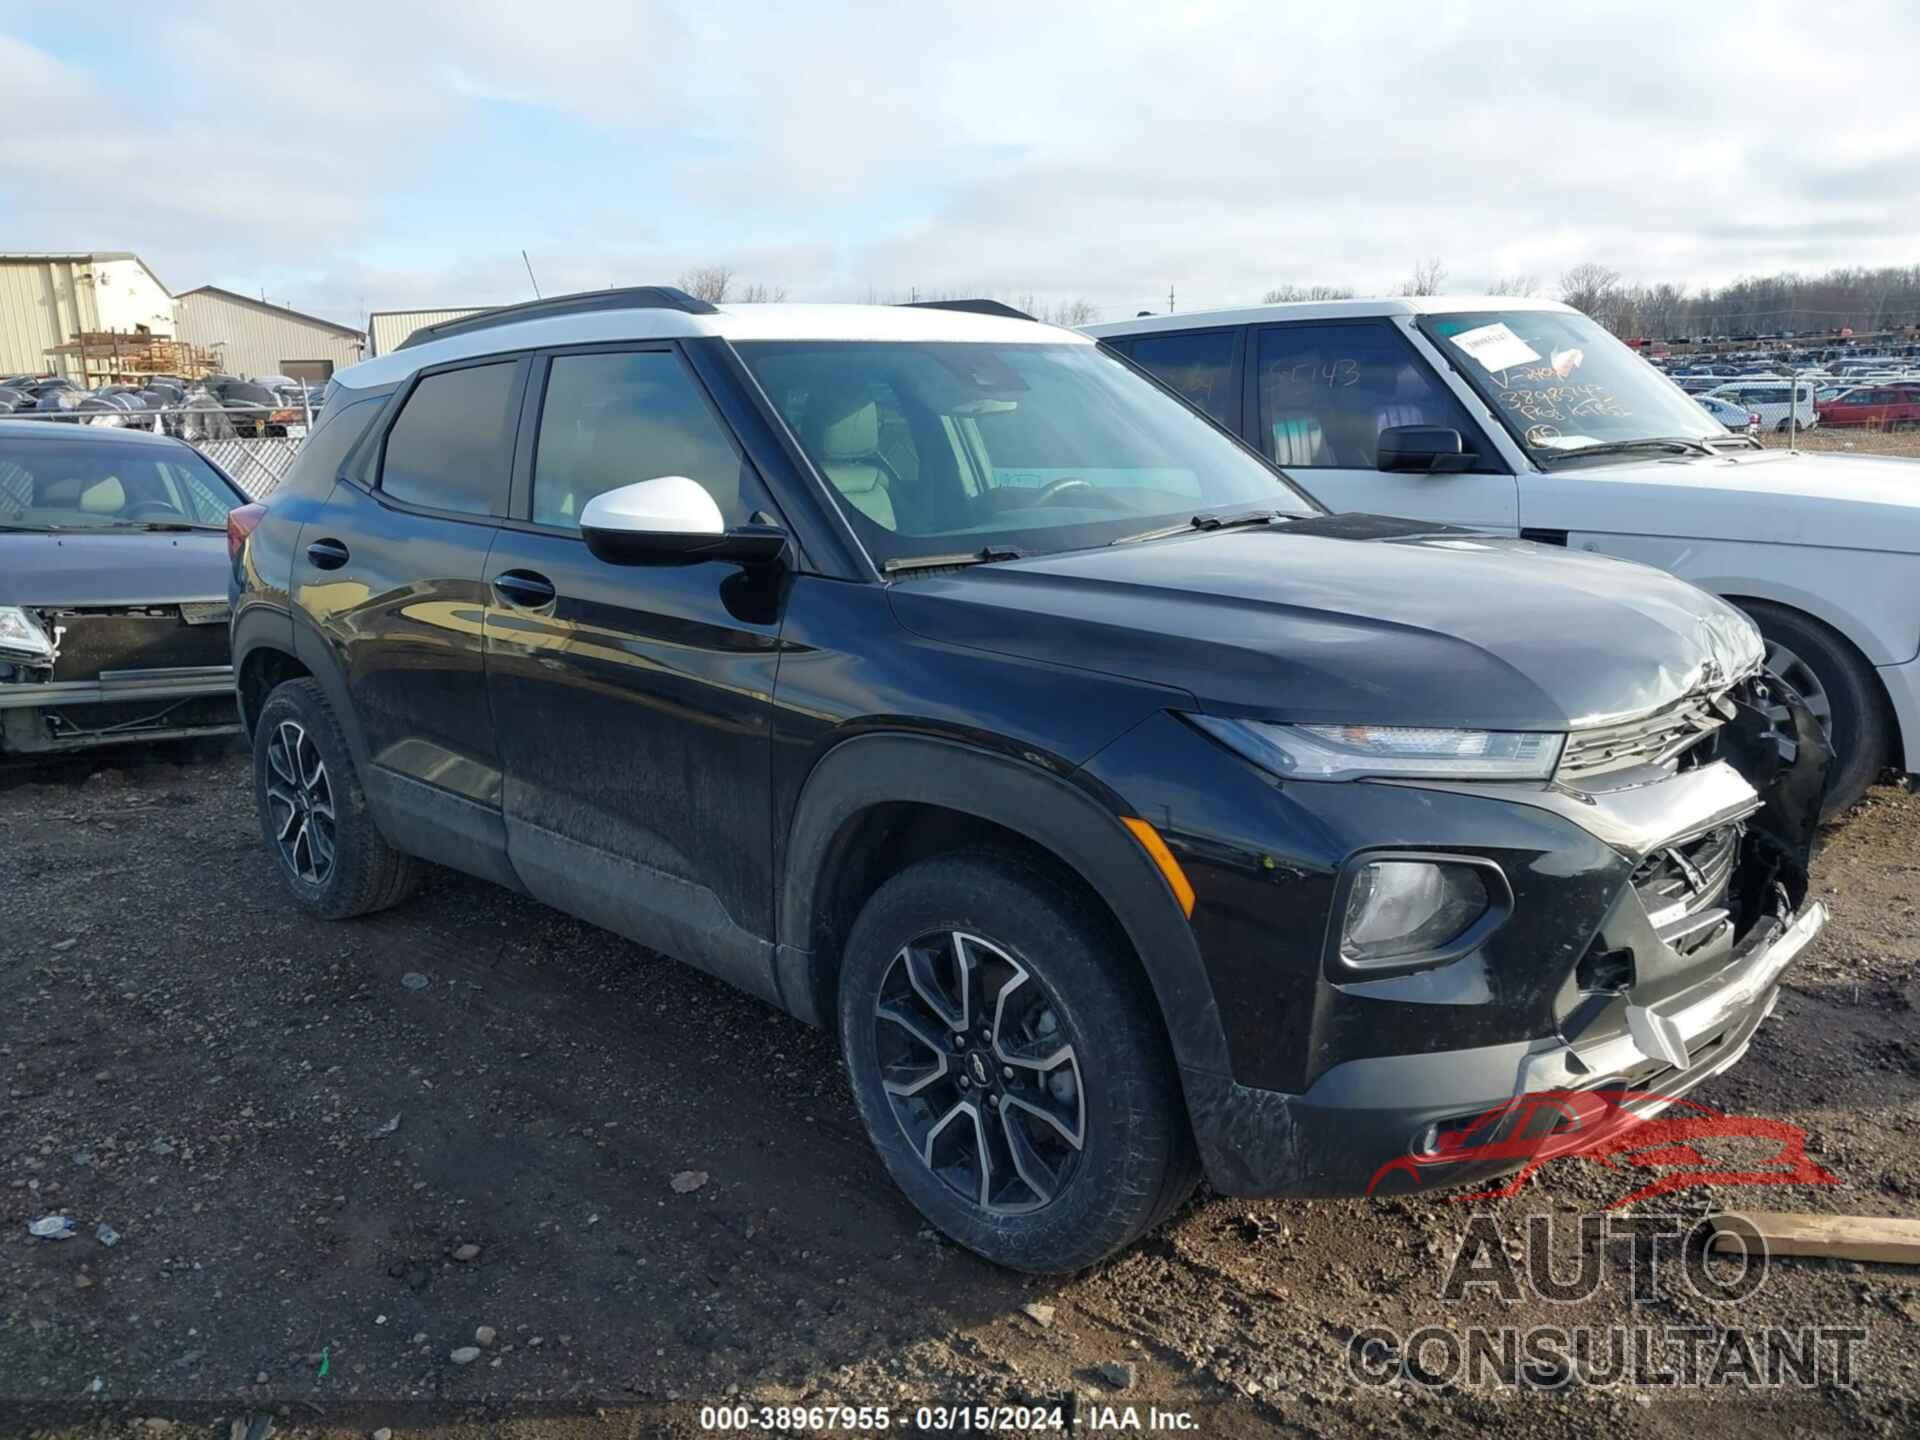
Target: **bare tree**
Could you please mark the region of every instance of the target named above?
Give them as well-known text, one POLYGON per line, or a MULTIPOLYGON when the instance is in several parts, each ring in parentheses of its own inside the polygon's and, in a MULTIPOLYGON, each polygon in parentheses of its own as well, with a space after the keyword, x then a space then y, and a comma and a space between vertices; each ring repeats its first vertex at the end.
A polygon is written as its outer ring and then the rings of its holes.
POLYGON ((717 305, 727 300, 735 273, 726 265, 709 265, 689 269, 679 276, 678 286, 696 298, 717 305))
POLYGON ((1443 287, 1448 273, 1440 258, 1431 258, 1416 264, 1410 276, 1401 285, 1399 293, 1405 296, 1426 296, 1439 294, 1443 287))
POLYGON ((1057 325, 1070 328, 1092 323, 1099 318, 1099 308, 1091 302, 1084 299, 1077 298, 1061 302, 1041 317, 1057 325))
POLYGON ((1273 304, 1306 301, 1320 301, 1350 299, 1355 292, 1349 287, 1318 284, 1303 286, 1288 284, 1271 288, 1262 295, 1262 304, 1273 304))
POLYGON ((784 286, 773 286, 755 281, 745 286, 737 297, 738 303, 775 303, 784 302, 789 294, 784 286))
POLYGON ((1500 276, 1488 284, 1486 294, 1530 298, 1538 295, 1540 287, 1538 277, 1530 273, 1508 276, 1500 276))
POLYGON ((1564 271, 1560 279, 1560 299, 1603 324, 1610 324, 1618 309, 1620 274, 1613 269, 1597 262, 1584 262, 1564 271))

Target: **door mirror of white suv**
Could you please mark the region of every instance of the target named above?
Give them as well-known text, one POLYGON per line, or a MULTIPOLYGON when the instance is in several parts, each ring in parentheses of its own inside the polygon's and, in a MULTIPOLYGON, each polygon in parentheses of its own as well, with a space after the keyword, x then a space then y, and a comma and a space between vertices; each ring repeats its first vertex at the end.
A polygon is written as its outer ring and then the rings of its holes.
POLYGON ((668 475, 619 487, 594 496, 581 511, 581 530, 590 552, 607 563, 632 564, 718 559, 762 563, 780 558, 787 544, 786 532, 777 526, 749 525, 728 528, 717 502, 702 484, 686 476, 668 475))
POLYGON ((1467 450, 1461 433, 1451 428, 1419 425, 1388 426, 1379 432, 1377 443, 1377 468, 1383 471, 1429 473, 1457 472, 1471 469, 1479 457, 1467 450))

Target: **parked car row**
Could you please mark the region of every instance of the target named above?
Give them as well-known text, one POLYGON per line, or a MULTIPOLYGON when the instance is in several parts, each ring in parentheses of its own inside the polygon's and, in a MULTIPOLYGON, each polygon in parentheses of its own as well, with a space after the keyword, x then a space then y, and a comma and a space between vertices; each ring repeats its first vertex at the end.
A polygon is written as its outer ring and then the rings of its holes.
POLYGON ((112 385, 90 390, 63 376, 0 377, 0 416, 30 416, 106 428, 140 426, 191 439, 230 438, 235 435, 303 437, 325 396, 285 375, 246 380, 231 376, 216 375, 194 380, 152 375, 142 386, 112 385))

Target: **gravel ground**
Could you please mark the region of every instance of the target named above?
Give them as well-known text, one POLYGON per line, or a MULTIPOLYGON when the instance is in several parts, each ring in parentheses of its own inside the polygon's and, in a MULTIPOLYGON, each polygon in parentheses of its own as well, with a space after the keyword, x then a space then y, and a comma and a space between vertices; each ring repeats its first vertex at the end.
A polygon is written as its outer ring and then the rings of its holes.
MULTIPOLYGON (((871 1156, 827 1038, 693 973, 535 904, 447 873, 401 909, 348 925, 312 922, 284 902, 254 826, 245 759, 144 752, 0 776, 0 1432, 227 1434, 235 1418, 266 1417, 283 1434, 628 1435, 656 1425, 697 1433, 699 1402, 913 1404, 1061 1394, 1192 1412, 1198 1433, 1757 1437, 1912 1433, 1920 1336, 1920 1270, 1785 1259, 1732 1315, 1669 1286, 1651 1307, 1630 1307, 1626 1252, 1608 1249, 1600 1292, 1581 1304, 1441 1299, 1442 1277, 1476 1210, 1515 1243, 1532 1215, 1557 1216, 1556 1254, 1574 1255, 1573 1220, 1620 1197, 1624 1178, 1583 1161, 1557 1161, 1510 1199, 1465 1205, 1432 1195, 1384 1202, 1243 1202, 1202 1195, 1160 1233, 1097 1270, 1069 1280, 1034 1280, 995 1270, 927 1232, 871 1156), (1853 1389, 1713 1390, 1355 1387, 1345 1365, 1348 1337, 1367 1327, 1541 1322, 1864 1326, 1868 1333, 1853 1389), (73 1216, 80 1233, 64 1242, 30 1238, 26 1222, 54 1212, 73 1216)), ((1681 1193, 1641 1207, 1686 1216, 1745 1205, 1911 1217, 1920 1214, 1919 799, 1881 787, 1829 836, 1817 878, 1836 923, 1798 968, 1745 1063, 1698 1098, 1803 1125, 1835 1186, 1681 1193)))

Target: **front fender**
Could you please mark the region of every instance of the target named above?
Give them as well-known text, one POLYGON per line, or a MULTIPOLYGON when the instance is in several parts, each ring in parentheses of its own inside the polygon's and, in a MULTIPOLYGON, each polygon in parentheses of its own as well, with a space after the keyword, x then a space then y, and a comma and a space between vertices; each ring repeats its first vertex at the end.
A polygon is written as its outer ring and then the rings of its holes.
POLYGON ((958 741, 921 736, 867 733, 842 742, 820 759, 804 783, 790 831, 778 898, 776 973, 783 1004, 816 1025, 831 1014, 820 983, 839 957, 817 953, 820 882, 842 858, 841 845, 854 820, 873 806, 904 802, 934 805, 990 821, 1040 846, 1079 876, 1113 913, 1132 944, 1158 1000, 1176 1058, 1182 1067, 1226 1073, 1229 1058, 1217 1005, 1191 928, 1161 873, 1123 824, 1118 800, 1083 772, 1066 778, 958 741))

